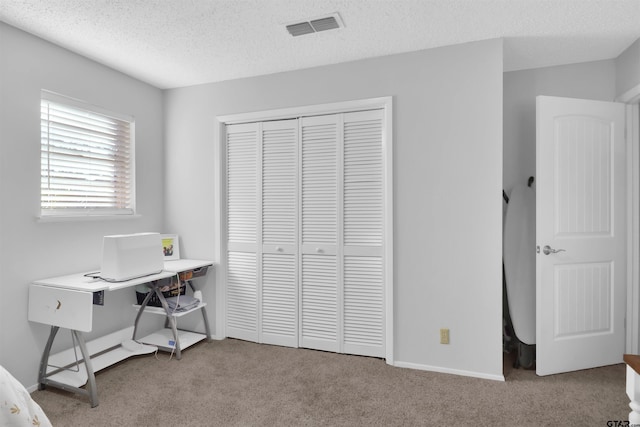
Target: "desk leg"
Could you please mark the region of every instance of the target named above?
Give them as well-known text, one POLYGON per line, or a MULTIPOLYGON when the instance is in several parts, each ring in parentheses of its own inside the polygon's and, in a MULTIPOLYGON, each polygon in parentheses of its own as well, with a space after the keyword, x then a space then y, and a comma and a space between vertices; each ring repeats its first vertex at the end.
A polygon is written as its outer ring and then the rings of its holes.
POLYGON ((161 291, 157 288, 153 288, 160 301, 162 306, 165 311, 167 315, 167 319, 172 330, 174 338, 174 348, 177 361, 181 359, 181 349, 179 341, 179 337, 177 329, 176 320, 175 316, 171 315, 171 311, 165 298, 161 291))
POLYGON ((59 330, 59 326, 51 326, 49 337, 44 350, 43 353, 40 364, 38 378, 38 390, 44 390, 46 386, 44 381, 47 374, 48 362, 52 345, 56 335, 59 330))
POLYGON ((201 307, 201 311, 203 316, 204 323, 206 336, 207 338, 207 342, 211 342, 212 338, 210 329, 207 315, 205 307, 201 307))
MULTIPOLYGON (((205 333, 207 338, 207 342, 211 342, 212 338, 209 325, 208 318, 205 307, 201 307, 201 312, 203 316, 204 323, 205 329, 205 333)), ((194 293, 196 291, 195 287, 190 279, 187 282, 194 293)))
POLYGON ((132 337, 132 340, 136 341, 136 337, 139 320, 147 305, 149 301, 153 294, 151 290, 147 293, 147 294, 142 303, 137 313, 134 325, 134 329, 132 337))
POLYGON ((72 333, 77 341, 81 351, 87 373, 88 383, 87 387, 90 401, 91 407, 95 407, 98 406, 97 386, 96 384, 95 375, 92 365, 91 359, 85 343, 84 338, 81 332, 76 330, 72 330, 72 333))
POLYGON ((56 335, 59 330, 58 326, 51 326, 50 334, 41 359, 38 380, 38 390, 44 390, 47 383, 57 388, 81 394, 87 394, 92 408, 98 406, 97 386, 90 356, 85 343, 84 338, 81 332, 76 330, 71 330, 72 335, 78 344, 87 373, 88 382, 87 389, 85 390, 47 379, 47 374, 48 362, 52 345, 56 335))
POLYGON ((181 347, 179 341, 179 337, 177 329, 176 320, 177 319, 173 316, 169 316, 169 323, 171 327, 174 337, 175 344, 174 344, 176 359, 180 360, 182 356, 181 353, 181 347))

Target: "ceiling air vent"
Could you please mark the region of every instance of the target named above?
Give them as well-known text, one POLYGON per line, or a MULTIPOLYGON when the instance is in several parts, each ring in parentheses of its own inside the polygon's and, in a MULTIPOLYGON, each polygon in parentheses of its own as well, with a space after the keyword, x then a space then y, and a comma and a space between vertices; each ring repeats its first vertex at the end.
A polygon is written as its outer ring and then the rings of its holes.
POLYGON ((302 22, 298 22, 286 25, 287 30, 293 37, 333 29, 344 28, 344 24, 342 22, 338 13, 335 13, 330 15, 321 17, 311 20, 302 22))

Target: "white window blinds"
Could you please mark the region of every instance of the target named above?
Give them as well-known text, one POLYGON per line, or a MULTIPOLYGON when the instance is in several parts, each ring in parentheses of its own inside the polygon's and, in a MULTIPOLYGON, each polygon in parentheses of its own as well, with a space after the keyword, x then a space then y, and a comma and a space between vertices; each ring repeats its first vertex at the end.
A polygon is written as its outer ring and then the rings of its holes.
POLYGON ((133 118, 105 111, 99 108, 43 91, 41 99, 41 216, 65 215, 74 216, 133 214, 135 209, 133 163, 133 145, 134 125, 133 118))

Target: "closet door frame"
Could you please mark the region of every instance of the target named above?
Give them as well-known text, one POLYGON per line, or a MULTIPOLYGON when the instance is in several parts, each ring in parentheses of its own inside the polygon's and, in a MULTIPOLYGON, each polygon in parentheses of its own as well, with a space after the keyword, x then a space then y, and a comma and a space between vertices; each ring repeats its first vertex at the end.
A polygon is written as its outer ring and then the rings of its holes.
POLYGON ((226 180, 225 176, 226 166, 226 142, 225 126, 232 124, 288 119, 328 114, 333 114, 376 109, 382 109, 384 114, 383 149, 384 180, 383 184, 384 196, 384 263, 385 333, 385 358, 387 363, 393 365, 394 361, 394 327, 393 268, 393 128, 392 124, 393 112, 393 97, 383 97, 332 103, 219 116, 215 117, 214 126, 215 139, 214 144, 216 175, 214 206, 217 214, 213 222, 219 238, 215 240, 217 258, 221 261, 217 272, 215 329, 217 337, 226 338, 226 285, 225 280, 227 276, 226 265, 227 242, 226 221, 226 180))

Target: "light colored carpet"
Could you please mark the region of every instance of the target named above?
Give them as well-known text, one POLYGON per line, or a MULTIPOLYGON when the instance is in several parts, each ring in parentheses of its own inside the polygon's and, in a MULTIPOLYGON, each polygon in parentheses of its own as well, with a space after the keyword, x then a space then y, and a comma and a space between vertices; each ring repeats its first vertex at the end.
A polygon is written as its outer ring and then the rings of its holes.
POLYGON ((393 367, 379 359, 257 344, 231 339, 208 343, 203 342, 185 350, 181 361, 169 360, 169 353, 132 358, 96 374, 100 405, 92 409, 86 398, 51 388, 33 393, 33 399, 41 405, 55 427, 76 426, 438 426, 445 425, 468 426, 524 426, 561 425, 606 426, 608 420, 626 420, 629 412, 628 399, 625 393, 625 364, 546 377, 537 377, 534 372, 506 367, 506 382, 488 380, 393 367))

